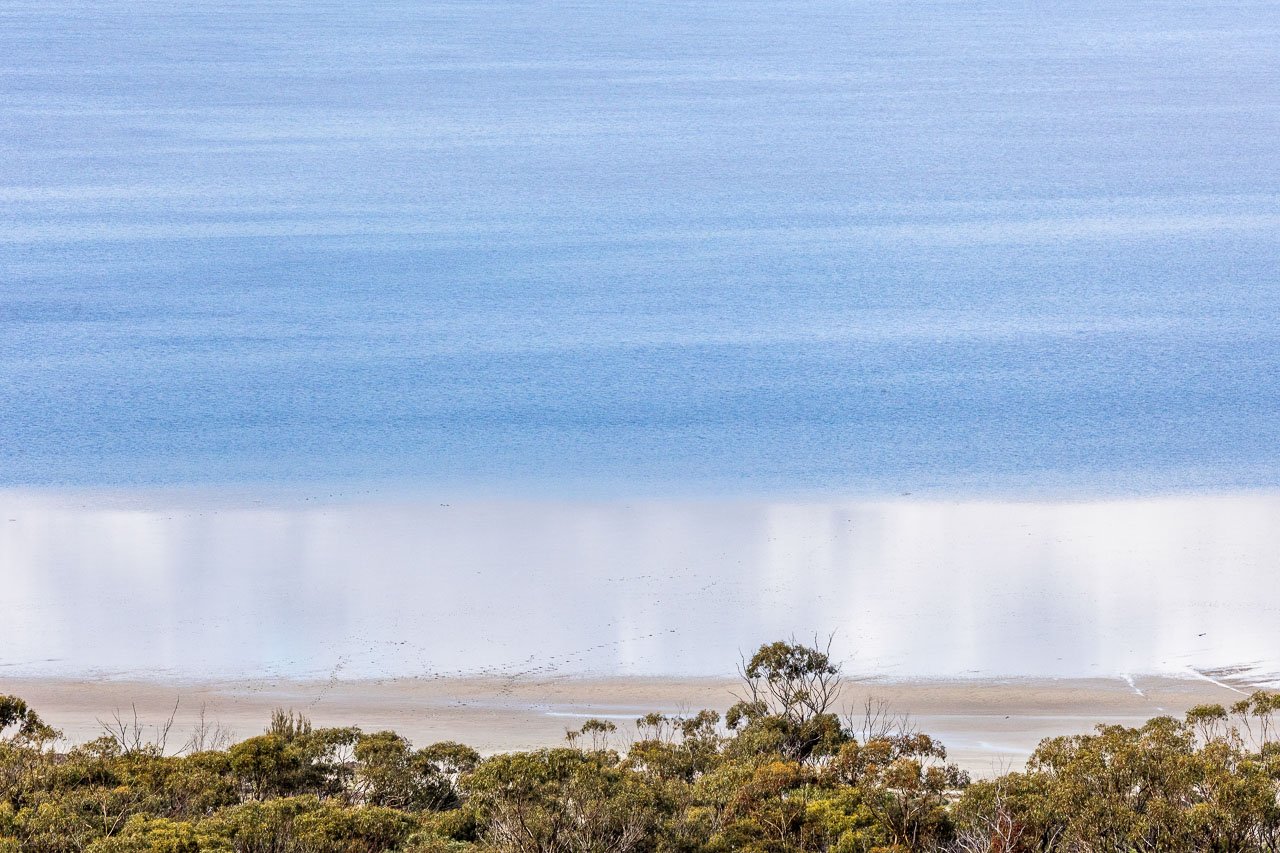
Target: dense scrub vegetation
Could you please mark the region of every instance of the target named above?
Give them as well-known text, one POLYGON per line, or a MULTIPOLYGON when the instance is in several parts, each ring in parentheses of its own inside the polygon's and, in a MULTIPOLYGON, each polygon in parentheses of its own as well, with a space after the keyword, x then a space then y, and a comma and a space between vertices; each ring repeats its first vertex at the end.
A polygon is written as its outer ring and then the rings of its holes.
POLYGON ((97 740, 59 752, 57 733, 16 697, 0 697, 0 851, 121 853, 411 851, 419 853, 653 853, 921 851, 1222 851, 1280 851, 1280 751, 1275 724, 1280 697, 1259 693, 1230 707, 1198 706, 1181 719, 1160 717, 1139 728, 1101 726, 1094 734, 1046 739, 1024 771, 974 783, 947 761, 944 746, 872 703, 854 713, 837 714, 839 672, 823 649, 790 642, 764 646, 743 666, 743 698, 723 717, 709 710, 681 718, 652 714, 638 720, 634 739, 606 721, 589 720, 564 747, 483 757, 462 744, 440 743, 416 749, 396 733, 313 727, 303 716, 277 711, 266 733, 229 746, 218 730, 201 726, 175 755, 165 748, 166 737, 144 738, 138 726, 119 720, 97 740))

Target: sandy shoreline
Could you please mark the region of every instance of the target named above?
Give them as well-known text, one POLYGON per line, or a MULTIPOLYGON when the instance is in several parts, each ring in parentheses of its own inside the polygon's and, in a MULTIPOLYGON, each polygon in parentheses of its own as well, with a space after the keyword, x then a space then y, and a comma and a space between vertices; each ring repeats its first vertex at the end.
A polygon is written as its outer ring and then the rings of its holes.
MULTIPOLYGON (((367 730, 394 729, 419 744, 446 739, 464 741, 487 753, 560 744, 566 729, 591 716, 613 719, 619 726, 619 740, 631 737, 633 718, 650 711, 677 713, 708 707, 723 710, 733 701, 734 680, 717 678, 448 678, 306 681, 276 680, 173 681, 92 680, 0 677, 0 692, 21 695, 72 742, 96 737, 116 709, 131 719, 135 706, 139 721, 152 730, 177 710, 168 744, 179 749, 204 709, 206 720, 220 724, 239 739, 261 732, 273 708, 282 707, 305 711, 317 725, 358 725, 367 730)), ((903 681, 858 681, 847 684, 842 703, 859 714, 866 697, 884 700, 895 712, 909 714, 917 728, 943 739, 955 761, 978 775, 1019 766, 1043 736, 1089 731, 1097 722, 1135 724, 1164 713, 1179 714, 1198 702, 1234 702, 1241 689, 1200 680, 1142 677, 1130 684, 1120 679, 903 681)))

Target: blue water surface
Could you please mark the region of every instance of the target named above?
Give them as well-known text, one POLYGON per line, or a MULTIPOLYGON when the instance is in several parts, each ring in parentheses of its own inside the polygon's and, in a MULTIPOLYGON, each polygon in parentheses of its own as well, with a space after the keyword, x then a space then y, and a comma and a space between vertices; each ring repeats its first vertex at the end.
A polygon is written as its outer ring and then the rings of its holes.
POLYGON ((805 0, 381 2, 0 0, 0 485, 371 484, 557 492, 715 493, 1221 489, 1280 485, 1280 5, 1274 2, 805 0))

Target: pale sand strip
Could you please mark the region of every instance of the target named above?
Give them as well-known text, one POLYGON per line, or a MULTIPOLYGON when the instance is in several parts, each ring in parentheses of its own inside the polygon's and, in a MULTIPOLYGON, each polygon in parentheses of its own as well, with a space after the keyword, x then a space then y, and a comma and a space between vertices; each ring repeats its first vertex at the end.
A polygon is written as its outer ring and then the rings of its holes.
MULTIPOLYGON (((631 737, 635 717, 650 711, 681 713, 708 707, 723 710, 733 701, 734 680, 727 679, 610 678, 451 678, 313 682, 274 680, 208 682, 36 679, 0 679, 0 692, 22 696, 73 742, 97 736, 116 708, 131 719, 135 705, 139 720, 153 729, 179 705, 168 746, 175 750, 189 736, 202 705, 209 721, 217 721, 240 739, 262 731, 274 707, 303 710, 318 725, 358 725, 367 730, 394 729, 419 744, 448 739, 466 742, 486 753, 561 744, 565 730, 591 715, 615 720, 621 740, 631 737)), ((1242 695, 1234 688, 1203 681, 1151 677, 1135 679, 1133 685, 1120 680, 1051 680, 852 682, 841 701, 859 714, 866 697, 884 699, 894 711, 910 714, 916 728, 942 738, 956 762, 978 774, 1020 766, 1041 737, 1087 731, 1100 722, 1135 725, 1154 715, 1180 714, 1195 703, 1236 701, 1242 695)))

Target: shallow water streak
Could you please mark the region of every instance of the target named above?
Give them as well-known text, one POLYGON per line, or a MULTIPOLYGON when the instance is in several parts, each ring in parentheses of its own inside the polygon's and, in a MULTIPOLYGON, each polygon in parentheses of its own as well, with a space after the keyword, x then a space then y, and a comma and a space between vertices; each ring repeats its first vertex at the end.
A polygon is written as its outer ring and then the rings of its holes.
POLYGON ((250 674, 370 676, 457 673, 721 674, 731 672, 740 651, 776 637, 834 631, 836 651, 854 673, 902 678, 957 675, 1102 676, 1147 673, 1192 674, 1193 670, 1244 664, 1252 677, 1280 671, 1273 643, 1280 590, 1273 581, 1280 541, 1280 496, 1252 495, 1068 503, 875 501, 790 504, 731 502, 573 503, 529 502, 443 504, 422 500, 257 506, 208 500, 111 501, 9 492, 1 499, 0 560, 6 571, 0 590, 0 648, 6 673, 43 675, 112 672, 163 678, 250 674))

